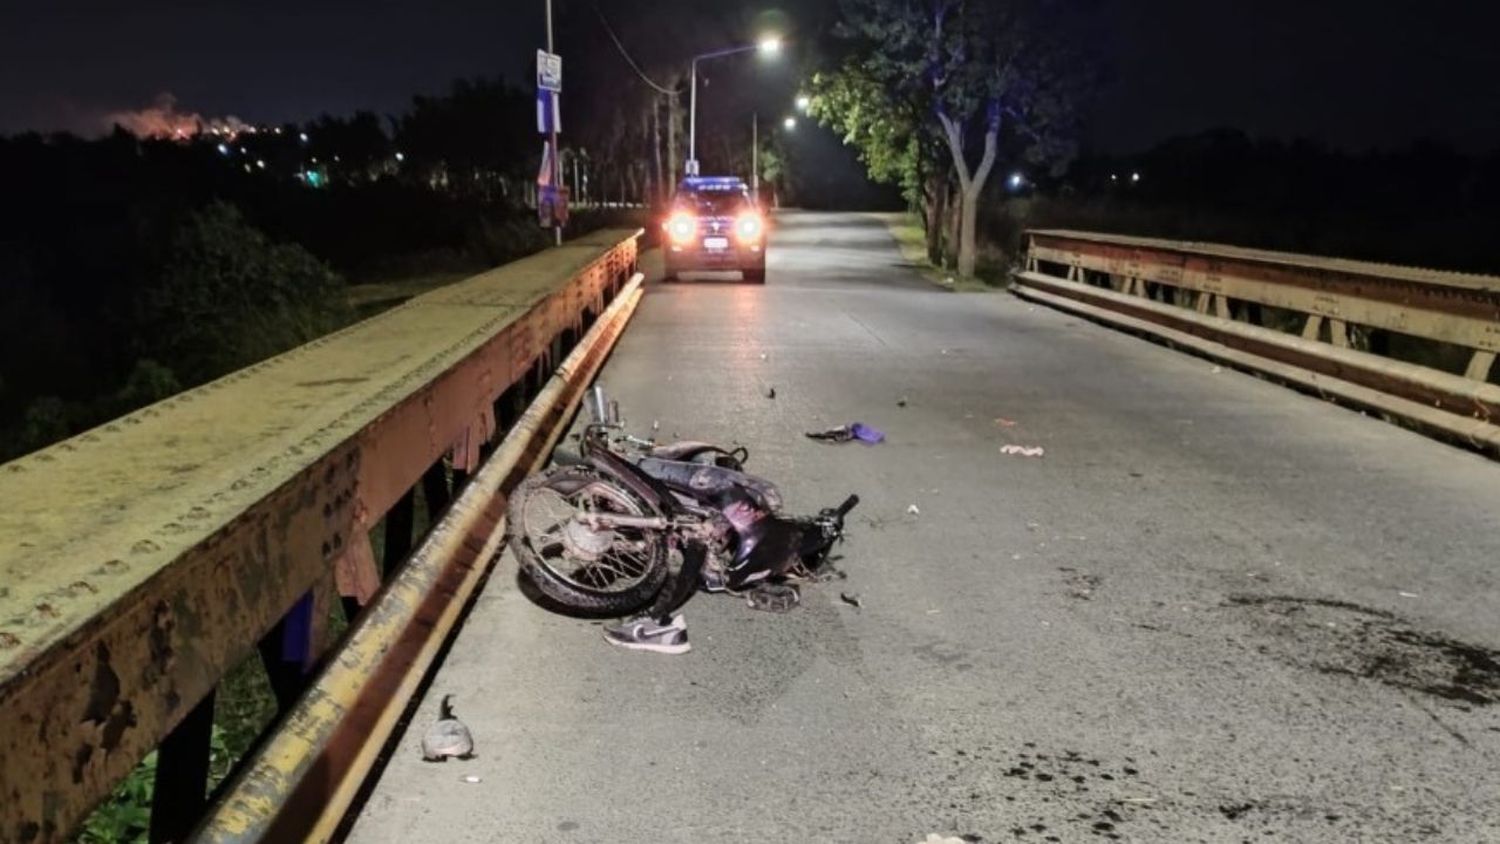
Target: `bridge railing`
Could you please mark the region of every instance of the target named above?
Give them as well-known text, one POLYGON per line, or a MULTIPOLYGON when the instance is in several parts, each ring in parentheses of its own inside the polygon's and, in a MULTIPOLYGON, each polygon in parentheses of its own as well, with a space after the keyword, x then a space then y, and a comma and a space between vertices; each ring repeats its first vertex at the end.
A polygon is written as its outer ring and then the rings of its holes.
POLYGON ((1500 454, 1500 388, 1495 360, 1500 348, 1500 278, 1217 245, 1060 230, 1032 230, 1024 270, 1014 275, 1015 289, 1021 296, 1162 339, 1234 365, 1264 372, 1289 383, 1416 424, 1431 432, 1500 454))
MULTIPOLYGON (((230 668, 259 651, 282 712, 288 711, 330 661, 327 619, 341 600, 347 613, 395 592, 433 612, 436 592, 406 594, 394 579, 419 538, 413 533, 419 496, 436 524, 502 436, 539 423, 526 413, 566 354, 600 318, 622 289, 636 297, 637 232, 616 230, 593 235, 413 299, 383 314, 0 467, 0 841, 62 841, 151 750, 158 750, 151 839, 182 840, 204 813, 215 690, 230 668), (378 560, 371 531, 384 546, 378 560)), ((457 553, 453 536, 428 537, 427 553, 457 553)), ((461 512, 456 520, 472 530, 495 525, 461 512)), ((484 542, 464 533, 458 543, 479 550, 484 542)), ((551 414, 566 412, 567 402, 552 401, 551 414)))

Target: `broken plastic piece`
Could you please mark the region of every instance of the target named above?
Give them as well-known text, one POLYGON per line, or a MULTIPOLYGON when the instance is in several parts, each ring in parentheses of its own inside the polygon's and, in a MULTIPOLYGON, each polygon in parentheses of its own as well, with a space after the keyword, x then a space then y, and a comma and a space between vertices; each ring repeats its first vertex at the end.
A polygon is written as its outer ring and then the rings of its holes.
POLYGON ((857 608, 862 608, 862 601, 858 593, 840 592, 840 599, 846 603, 857 608))
POLYGON ((452 695, 444 695, 440 705, 440 719, 427 732, 422 738, 421 747, 422 758, 426 761, 441 762, 449 758, 468 759, 474 755, 474 742, 469 729, 455 717, 451 704, 452 695))
POLYGON ((1026 457, 1042 457, 1045 453, 1045 449, 1040 446, 1029 447, 1011 444, 1008 444, 1001 447, 1001 453, 1009 455, 1016 455, 1026 457))
POLYGON ((919 515, 920 511, 916 504, 911 504, 907 509, 907 513, 911 515, 919 515))

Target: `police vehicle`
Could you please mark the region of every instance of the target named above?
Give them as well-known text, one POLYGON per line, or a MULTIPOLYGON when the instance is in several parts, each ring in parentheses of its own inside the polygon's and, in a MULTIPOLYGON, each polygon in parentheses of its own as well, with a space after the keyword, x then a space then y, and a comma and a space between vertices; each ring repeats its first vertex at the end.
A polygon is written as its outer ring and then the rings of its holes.
POLYGON ((731 177, 688 177, 681 182, 674 196, 667 216, 662 224, 664 232, 665 280, 674 281, 684 272, 703 271, 740 271, 746 282, 765 283, 766 221, 742 179, 731 177))

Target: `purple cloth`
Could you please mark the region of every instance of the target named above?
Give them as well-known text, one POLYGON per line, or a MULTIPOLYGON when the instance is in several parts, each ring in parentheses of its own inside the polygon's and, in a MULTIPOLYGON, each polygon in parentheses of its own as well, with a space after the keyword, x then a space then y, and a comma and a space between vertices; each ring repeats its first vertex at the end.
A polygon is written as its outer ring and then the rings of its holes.
POLYGON ((849 426, 850 430, 854 437, 868 444, 882 443, 886 436, 879 430, 861 423, 856 422, 849 426))

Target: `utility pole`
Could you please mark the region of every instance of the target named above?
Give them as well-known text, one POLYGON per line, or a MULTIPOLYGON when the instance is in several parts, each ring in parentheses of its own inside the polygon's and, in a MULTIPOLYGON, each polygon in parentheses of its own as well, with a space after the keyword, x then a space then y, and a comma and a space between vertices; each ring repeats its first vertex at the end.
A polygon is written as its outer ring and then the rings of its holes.
MULTIPOLYGON (((552 181, 554 188, 560 192, 563 185, 563 176, 560 163, 556 125, 555 117, 550 134, 552 181)), ((545 0, 547 50, 548 54, 555 54, 552 5, 552 0, 545 0)), ((563 241, 561 224, 554 224, 555 245, 560 246, 563 241)), ((560 99, 560 95, 553 93, 554 101, 560 99)))
POLYGON ((752 197, 755 203, 759 206, 759 183, 760 177, 758 165, 758 112, 752 112, 752 197))
POLYGON ((689 130, 689 152, 688 163, 685 168, 685 176, 697 176, 696 139, 696 98, 697 86, 696 82, 698 57, 692 60, 691 66, 689 130))

